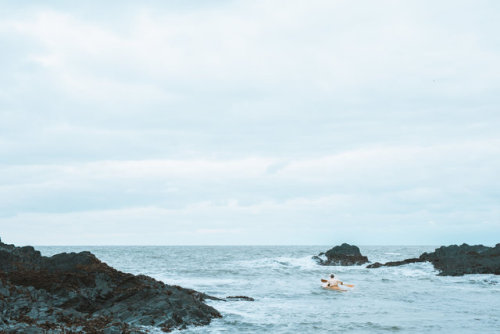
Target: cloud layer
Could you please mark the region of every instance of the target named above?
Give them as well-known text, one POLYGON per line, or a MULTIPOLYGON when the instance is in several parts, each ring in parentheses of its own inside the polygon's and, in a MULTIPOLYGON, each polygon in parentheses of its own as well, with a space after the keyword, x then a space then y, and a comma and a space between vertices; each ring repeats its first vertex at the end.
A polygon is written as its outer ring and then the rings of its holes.
POLYGON ((345 241, 367 244, 433 244, 463 242, 496 243, 500 230, 500 184, 496 175, 500 167, 500 101, 499 24, 493 14, 499 5, 492 1, 408 2, 288 1, 222 1, 191 3, 149 1, 141 4, 131 2, 101 3, 90 2, 69 8, 63 3, 4 4, 0 20, 0 72, 0 236, 11 242, 42 244, 330 244, 345 241))

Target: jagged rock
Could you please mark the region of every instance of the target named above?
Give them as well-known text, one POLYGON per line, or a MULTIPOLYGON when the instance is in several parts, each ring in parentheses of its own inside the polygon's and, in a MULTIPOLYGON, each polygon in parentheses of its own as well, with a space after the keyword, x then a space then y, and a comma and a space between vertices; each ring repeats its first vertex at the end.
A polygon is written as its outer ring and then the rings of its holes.
POLYGON ((344 243, 342 245, 334 247, 326 252, 318 254, 317 256, 313 256, 313 258, 318 264, 323 265, 335 266, 336 265, 342 266, 359 265, 369 262, 367 257, 362 255, 358 247, 344 243))
POLYGON ((455 245, 447 246, 443 246, 430 253, 423 253, 420 257, 420 259, 431 262, 436 269, 440 271, 440 275, 445 276, 460 276, 466 274, 493 274, 500 275, 500 243, 493 247, 489 247, 481 245, 475 245, 471 246, 466 244, 459 246, 455 245))
POLYGON ((32 247, 17 247, 0 242, 0 332, 44 333, 48 331, 52 333, 79 332, 100 333, 143 333, 142 325, 159 327, 166 331, 191 325, 207 325, 214 318, 222 317, 217 310, 203 303, 204 299, 218 299, 193 290, 168 285, 143 275, 136 276, 118 271, 102 262, 89 252, 57 254, 51 257, 44 257, 32 247))
POLYGON ((400 261, 390 262, 383 264, 377 262, 366 267, 369 268, 378 268, 382 266, 397 266, 411 263, 428 261, 432 263, 435 268, 440 271, 439 275, 444 276, 460 276, 466 274, 493 274, 500 275, 500 243, 493 247, 489 247, 481 245, 475 245, 471 246, 467 244, 463 244, 460 246, 455 245, 447 246, 443 246, 430 253, 424 253, 418 258, 413 258, 400 261))

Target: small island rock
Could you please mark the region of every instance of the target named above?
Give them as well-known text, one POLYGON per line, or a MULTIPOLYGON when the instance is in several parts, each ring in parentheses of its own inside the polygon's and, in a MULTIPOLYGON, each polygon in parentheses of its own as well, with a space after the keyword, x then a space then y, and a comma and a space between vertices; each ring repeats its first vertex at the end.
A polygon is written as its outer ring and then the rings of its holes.
POLYGON ((344 243, 342 245, 333 247, 329 250, 323 253, 323 252, 317 255, 312 257, 318 264, 328 266, 343 266, 360 265, 369 262, 367 257, 362 255, 358 247, 344 243))

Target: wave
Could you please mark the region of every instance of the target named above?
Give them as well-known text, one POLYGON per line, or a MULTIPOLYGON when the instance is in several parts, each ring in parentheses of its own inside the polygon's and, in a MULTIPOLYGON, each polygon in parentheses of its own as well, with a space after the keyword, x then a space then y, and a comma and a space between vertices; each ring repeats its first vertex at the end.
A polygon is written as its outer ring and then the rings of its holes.
POLYGON ((235 264, 242 267, 247 268, 258 268, 281 269, 288 269, 292 268, 302 270, 307 270, 316 269, 319 267, 315 261, 313 260, 311 256, 307 256, 303 257, 296 258, 290 257, 281 257, 263 258, 251 260, 246 260, 236 261, 235 264))

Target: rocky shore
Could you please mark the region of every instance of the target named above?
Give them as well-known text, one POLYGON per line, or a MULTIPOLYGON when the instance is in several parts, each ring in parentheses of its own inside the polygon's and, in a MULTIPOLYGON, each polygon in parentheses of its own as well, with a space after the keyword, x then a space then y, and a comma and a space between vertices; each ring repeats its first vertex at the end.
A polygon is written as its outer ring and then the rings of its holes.
POLYGON ((441 276, 461 276, 465 274, 491 274, 500 275, 500 243, 493 247, 489 247, 481 245, 471 245, 463 244, 459 245, 443 246, 430 253, 423 253, 417 258, 412 258, 400 261, 388 262, 384 264, 378 262, 368 265, 367 268, 378 268, 384 266, 397 266, 419 262, 431 262, 435 268, 439 271, 441 276))
POLYGON ((328 266, 344 266, 359 265, 364 264, 369 262, 367 257, 362 255, 358 247, 344 243, 342 245, 336 246, 325 252, 320 253, 316 256, 313 256, 313 258, 318 264, 328 266))
POLYGON ((31 246, 21 247, 5 244, 0 239, 0 333, 69 333, 73 332, 96 333, 146 333, 148 326, 154 326, 166 332, 176 329, 182 329, 192 325, 208 325, 212 319, 222 317, 218 311, 203 302, 207 299, 217 299, 194 290, 168 285, 143 275, 136 276, 118 271, 102 262, 89 252, 57 254, 51 257, 44 257, 31 246))
MULTIPOLYGON (((367 268, 392 267, 421 262, 430 262, 439 271, 439 275, 444 276, 459 276, 467 274, 493 274, 500 275, 500 243, 493 247, 489 247, 481 245, 473 245, 463 244, 461 245, 441 246, 433 252, 421 254, 419 257, 384 263, 376 262, 368 265, 367 268)), ((361 265, 369 262, 368 258, 362 255, 359 248, 356 246, 344 243, 312 257, 319 265, 332 266, 342 266, 361 265)))

